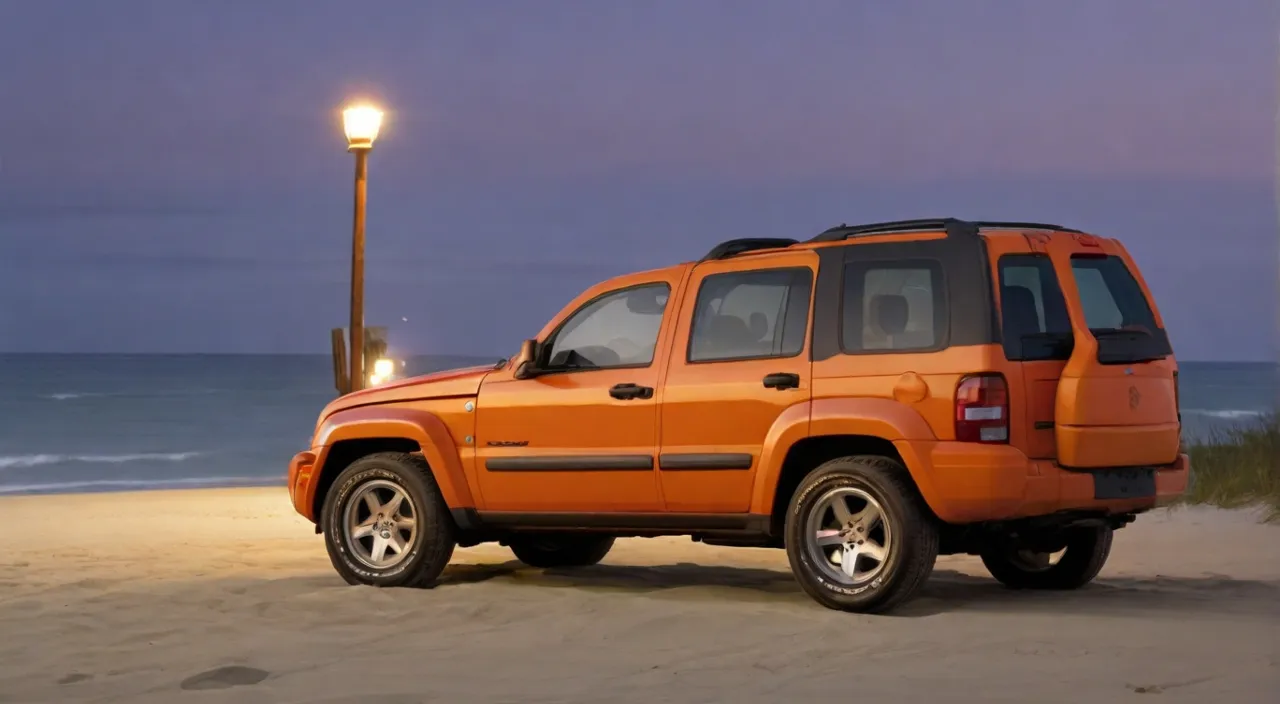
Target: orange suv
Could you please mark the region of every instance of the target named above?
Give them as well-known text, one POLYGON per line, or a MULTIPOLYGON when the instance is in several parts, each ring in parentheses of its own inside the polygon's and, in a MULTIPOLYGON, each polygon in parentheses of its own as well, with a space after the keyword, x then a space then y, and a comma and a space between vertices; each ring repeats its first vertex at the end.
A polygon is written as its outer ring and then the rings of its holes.
POLYGON ((457 547, 497 541, 533 567, 577 567, 601 561, 619 536, 687 535, 707 544, 785 548, 798 583, 821 605, 849 611, 884 612, 908 600, 928 578, 938 554, 978 554, 994 577, 1012 588, 1073 589, 1092 581, 1109 555, 1114 530, 1185 490, 1189 463, 1180 450, 1177 368, 1162 320, 1131 257, 1119 242, 1055 225, 939 219, 835 227, 809 240, 740 239, 722 243, 699 261, 624 276, 593 286, 571 302, 508 362, 418 377, 343 396, 322 410, 310 449, 293 457, 287 477, 293 505, 324 534, 333 565, 348 582, 384 586, 426 585, 436 579, 457 547))

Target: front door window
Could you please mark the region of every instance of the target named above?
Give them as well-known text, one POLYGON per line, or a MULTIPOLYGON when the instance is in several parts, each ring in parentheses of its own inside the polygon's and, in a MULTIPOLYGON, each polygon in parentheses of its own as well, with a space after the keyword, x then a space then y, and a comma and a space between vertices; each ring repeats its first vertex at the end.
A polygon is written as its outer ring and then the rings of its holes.
POLYGON ((550 340, 546 360, 548 370, 602 369, 647 366, 652 363, 656 344, 670 290, 666 283, 657 283, 638 286, 606 294, 588 303, 570 316, 550 340))

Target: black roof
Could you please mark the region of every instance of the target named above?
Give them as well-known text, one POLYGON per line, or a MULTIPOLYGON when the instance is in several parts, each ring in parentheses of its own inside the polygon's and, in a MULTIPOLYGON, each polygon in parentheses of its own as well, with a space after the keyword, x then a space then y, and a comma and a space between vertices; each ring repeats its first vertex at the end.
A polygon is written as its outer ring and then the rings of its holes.
MULTIPOLYGON (((1070 233, 1080 233, 1081 231, 1057 225, 1044 223, 1003 221, 969 221, 953 218, 933 218, 904 220, 855 225, 842 224, 827 230, 806 241, 810 243, 832 242, 873 235, 923 231, 945 231, 949 237, 976 236, 980 229, 1031 229, 1070 233)), ((722 259, 756 250, 788 247, 800 243, 796 240, 784 238, 740 238, 726 241, 713 248, 701 261, 722 259)))

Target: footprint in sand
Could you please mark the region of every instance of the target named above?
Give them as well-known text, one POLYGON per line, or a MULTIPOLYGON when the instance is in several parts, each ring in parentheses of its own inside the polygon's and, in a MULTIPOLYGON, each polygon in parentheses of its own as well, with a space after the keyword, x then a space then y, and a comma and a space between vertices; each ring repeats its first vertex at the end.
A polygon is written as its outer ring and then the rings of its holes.
POLYGON ((236 686, 255 685, 266 679, 271 674, 266 671, 254 668, 242 666, 226 666, 199 673, 187 678, 179 685, 182 690, 198 690, 223 689, 236 686))

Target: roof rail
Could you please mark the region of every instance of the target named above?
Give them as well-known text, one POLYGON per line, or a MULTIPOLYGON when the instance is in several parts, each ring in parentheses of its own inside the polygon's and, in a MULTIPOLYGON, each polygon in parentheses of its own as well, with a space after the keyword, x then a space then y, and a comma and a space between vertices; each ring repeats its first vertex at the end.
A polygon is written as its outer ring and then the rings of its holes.
POLYGON ((753 251, 765 249, 782 248, 797 244, 797 240, 785 238, 740 238, 726 241, 719 244, 699 261, 718 260, 753 251))
POLYGON ((859 225, 842 225, 831 228, 810 239, 809 242, 827 242, 840 241, 857 237, 885 234, 937 230, 945 231, 949 237, 968 235, 976 232, 975 224, 954 218, 937 218, 933 219, 915 219, 859 225))
POLYGON ((1026 222, 998 221, 978 221, 973 224, 980 228, 998 229, 1030 229, 1045 230, 1069 233, 1083 233, 1079 230, 1058 225, 1044 223, 1026 222))

